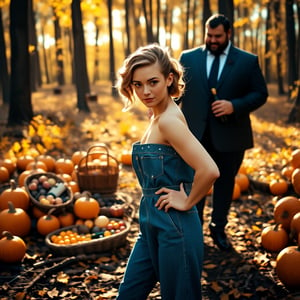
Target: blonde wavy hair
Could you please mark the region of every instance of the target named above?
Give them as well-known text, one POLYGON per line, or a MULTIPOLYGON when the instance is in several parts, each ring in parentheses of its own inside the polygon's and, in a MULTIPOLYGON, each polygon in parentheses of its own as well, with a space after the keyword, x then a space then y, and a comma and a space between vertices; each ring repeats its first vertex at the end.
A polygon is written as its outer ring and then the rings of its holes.
POLYGON ((119 93, 125 102, 125 106, 124 110, 128 109, 133 104, 135 100, 135 96, 132 84, 133 73, 137 68, 154 64, 158 62, 160 66, 161 72, 166 79, 170 73, 173 73, 173 82, 168 88, 168 93, 171 97, 176 98, 180 97, 184 93, 185 84, 183 80, 183 68, 179 62, 176 59, 172 58, 167 48, 163 48, 157 44, 151 44, 139 48, 125 59, 123 64, 118 73, 118 79, 116 87, 117 87, 119 93))

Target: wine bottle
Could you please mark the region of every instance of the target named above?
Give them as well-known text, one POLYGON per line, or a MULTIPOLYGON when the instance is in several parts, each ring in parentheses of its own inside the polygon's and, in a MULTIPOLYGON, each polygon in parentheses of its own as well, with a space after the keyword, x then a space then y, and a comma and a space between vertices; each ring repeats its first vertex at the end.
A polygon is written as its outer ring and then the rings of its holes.
POLYGON ((58 183, 50 189, 47 195, 52 195, 53 197, 57 197, 61 196, 61 195, 66 189, 66 187, 64 183, 60 182, 61 183, 58 183))
MULTIPOLYGON (((217 94, 217 92, 215 88, 211 88, 211 92, 213 96, 214 100, 214 101, 219 100, 219 98, 217 94)), ((226 115, 222 115, 222 116, 216 118, 218 119, 223 123, 227 122, 228 120, 227 116, 226 115)))

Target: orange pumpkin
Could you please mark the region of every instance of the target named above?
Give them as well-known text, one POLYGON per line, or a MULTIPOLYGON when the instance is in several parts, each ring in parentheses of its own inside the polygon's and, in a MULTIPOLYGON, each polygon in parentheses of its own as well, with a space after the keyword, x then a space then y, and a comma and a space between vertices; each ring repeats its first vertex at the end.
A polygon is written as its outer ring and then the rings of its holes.
POLYGON ((282 179, 273 179, 269 184, 269 188, 271 193, 274 195, 281 195, 285 194, 288 190, 288 184, 286 180, 282 179))
POLYGON ((37 160, 43 162, 47 167, 48 172, 53 172, 55 168, 55 159, 50 155, 39 155, 37 158, 37 160))
POLYGON ((63 212, 62 214, 58 215, 58 218, 60 223, 60 227, 65 227, 69 226, 74 225, 75 221, 74 214, 70 212, 63 212))
POLYGON ((297 239, 300 232, 300 212, 299 212, 295 214, 292 219, 290 225, 290 234, 291 238, 293 238, 297 239))
POLYGON ((88 154, 87 153, 86 151, 82 151, 78 150, 79 151, 75 151, 72 156, 71 159, 74 164, 74 165, 78 165, 79 161, 84 157, 88 154))
POLYGON ((30 201, 29 195, 27 193, 24 189, 25 188, 18 187, 17 188, 16 183, 14 179, 10 180, 10 188, 4 190, 0 195, 0 210, 7 209, 8 207, 8 202, 11 201, 16 208, 21 208, 26 211, 29 207, 30 201))
POLYGON ((292 152, 291 157, 291 164, 294 169, 299 168, 300 168, 300 149, 296 149, 292 152))
POLYGON ((47 214, 36 206, 32 206, 32 211, 31 211, 33 216, 38 219, 39 218, 47 214))
POLYGON ((122 164, 131 166, 132 164, 132 156, 131 152, 125 151, 121 154, 121 158, 120 159, 122 164))
POLYGON ((7 168, 3 166, 0 166, 0 183, 4 183, 9 181, 10 176, 9 172, 7 168))
POLYGON ((291 180, 293 187, 294 191, 299 195, 300 195, 300 168, 297 168, 293 171, 291 180))
POLYGON ((47 214, 39 218, 36 225, 37 229, 37 230, 40 234, 45 236, 46 235, 53 231, 54 231, 60 228, 60 223, 58 217, 57 217, 52 214, 54 210, 55 209, 50 209, 47 214))
POLYGON ((241 194, 241 189, 238 183, 235 183, 234 186, 232 198, 232 200, 236 200, 240 198, 241 194))
POLYGON ((5 209, 0 212, 0 232, 4 231, 8 231, 17 236, 23 237, 28 235, 30 231, 31 227, 31 220, 28 214, 21 208, 15 208, 12 202, 8 202, 9 208, 5 209))
POLYGON ((99 214, 100 210, 100 206, 97 200, 91 197, 91 193, 85 192, 82 196, 75 200, 73 208, 74 213, 78 218, 85 219, 92 219, 96 218, 99 214))
POLYGON ((16 169, 16 164, 13 160, 6 158, 2 160, 0 160, 0 166, 1 166, 5 167, 8 171, 11 176, 15 171, 16 169))
POLYGON ((48 170, 48 169, 45 163, 41 161, 35 160, 36 161, 29 162, 26 166, 26 170, 34 170, 41 169, 45 171, 46 173, 48 170))
POLYGON ((55 172, 58 174, 63 174, 65 173, 71 175, 74 169, 74 164, 71 159, 65 158, 60 158, 56 160, 55 165, 55 172))
POLYGON ((276 226, 270 226, 266 227, 262 230, 261 237, 261 243, 264 248, 269 251, 279 252, 280 251, 287 246, 289 239, 287 231, 279 224, 274 225, 276 226))
POLYGON ((280 280, 287 288, 292 289, 299 289, 300 283, 300 278, 299 274, 300 268, 300 237, 298 237, 298 246, 291 246, 287 247, 280 251, 276 259, 276 271, 277 275, 280 280))
POLYGON ((20 187, 24 186, 26 177, 32 174, 38 173, 42 173, 46 172, 42 169, 39 169, 35 170, 26 170, 20 173, 19 177, 18 178, 18 184, 20 187))
POLYGON ((247 175, 247 169, 245 165, 243 164, 242 164, 239 169, 238 172, 239 173, 247 175))
POLYGON ((33 162, 35 160, 33 156, 29 155, 24 155, 19 157, 18 156, 16 163, 17 168, 19 171, 23 171, 25 170, 27 165, 29 162, 33 162))
POLYGON ((240 187, 241 192, 247 191, 249 187, 250 183, 249 179, 247 175, 242 173, 238 173, 235 177, 235 181, 240 187))
POLYGON ((289 230, 290 228, 290 224, 293 217, 296 213, 300 211, 300 200, 297 198, 293 196, 287 196, 282 198, 277 202, 276 203, 274 207, 274 218, 275 222, 282 225, 284 229, 289 230))
POLYGON ((295 169, 291 166, 288 166, 284 167, 281 171, 281 173, 286 179, 291 180, 292 174, 294 170, 295 169))
POLYGON ((21 262, 25 255, 27 248, 25 243, 22 238, 18 237, 7 231, 3 231, 2 234, 3 236, 0 241, 0 261, 7 263, 14 263, 21 262))
POLYGON ((74 194, 81 191, 80 190, 78 183, 75 181, 72 180, 68 182, 68 186, 69 186, 73 193, 74 194))
POLYGON ((72 181, 72 176, 69 174, 65 173, 61 173, 56 175, 58 176, 57 177, 61 178, 62 180, 68 183, 68 182, 72 181))

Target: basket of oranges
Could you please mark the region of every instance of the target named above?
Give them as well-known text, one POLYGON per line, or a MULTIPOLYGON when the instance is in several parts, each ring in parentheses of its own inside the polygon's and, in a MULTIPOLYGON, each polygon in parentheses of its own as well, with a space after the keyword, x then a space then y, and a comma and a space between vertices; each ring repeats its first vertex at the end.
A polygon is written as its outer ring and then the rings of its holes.
POLYGON ((45 239, 46 244, 55 254, 63 256, 71 255, 86 254, 98 252, 103 252, 117 248, 125 244, 130 227, 130 222, 119 219, 108 218, 105 216, 101 216, 102 221, 106 219, 106 224, 104 224, 96 231, 88 229, 85 225, 79 224, 61 228, 48 234, 45 239))
POLYGON ((87 152, 86 156, 82 157, 78 164, 76 168, 77 181, 81 191, 87 190, 93 193, 98 193, 109 194, 114 193, 117 189, 119 174, 119 163, 117 159, 109 153, 108 147, 104 144, 97 144, 90 147, 87 152))

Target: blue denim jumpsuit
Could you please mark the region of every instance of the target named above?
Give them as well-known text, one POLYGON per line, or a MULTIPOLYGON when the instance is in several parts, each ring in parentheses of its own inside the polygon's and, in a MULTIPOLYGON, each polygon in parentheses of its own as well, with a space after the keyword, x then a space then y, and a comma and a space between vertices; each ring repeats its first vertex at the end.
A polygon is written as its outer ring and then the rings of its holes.
POLYGON ((155 205, 160 195, 155 195, 155 191, 162 187, 166 187, 179 190, 179 184, 183 181, 186 193, 190 193, 194 172, 181 158, 171 146, 159 144, 145 144, 135 143, 133 147, 132 155, 133 167, 135 171, 143 192, 140 204, 139 212, 140 234, 130 255, 125 273, 119 289, 118 300, 145 300, 156 283, 160 282, 161 295, 163 300, 201 300, 201 278, 203 258, 203 240, 202 227, 198 216, 196 207, 184 212, 172 209, 167 212, 158 209, 155 205))

